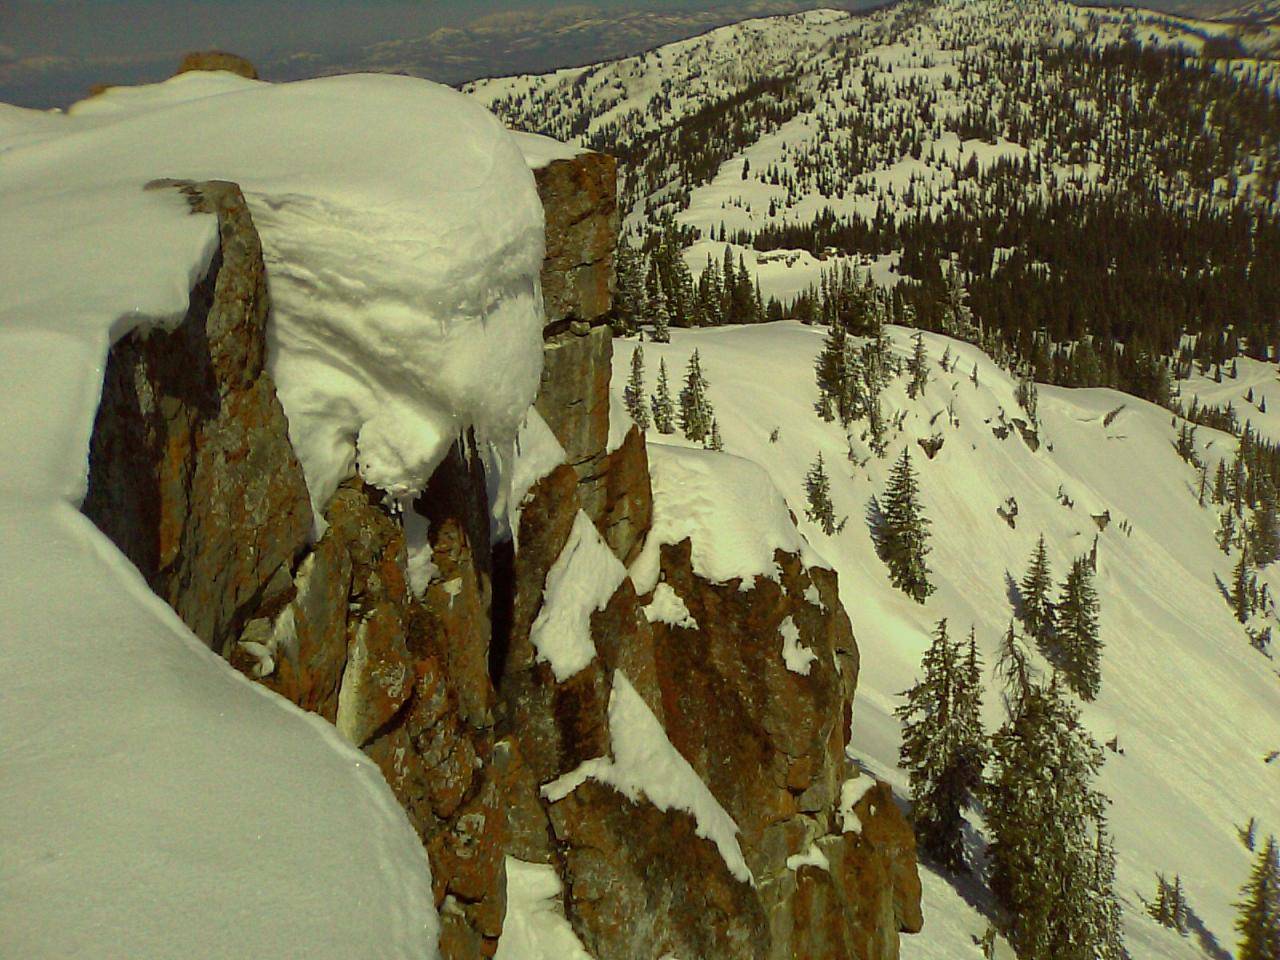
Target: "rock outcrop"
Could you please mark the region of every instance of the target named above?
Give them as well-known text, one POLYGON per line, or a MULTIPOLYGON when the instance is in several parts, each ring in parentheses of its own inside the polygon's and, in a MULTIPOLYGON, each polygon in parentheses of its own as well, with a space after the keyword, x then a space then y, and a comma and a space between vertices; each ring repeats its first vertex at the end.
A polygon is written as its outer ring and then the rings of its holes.
POLYGON ((185 55, 174 75, 195 71, 227 71, 249 79, 259 79, 258 72, 252 63, 244 57, 224 51, 210 50, 189 52, 185 55))
POLYGON ((613 261, 619 226, 615 158, 599 153, 584 153, 572 159, 557 159, 533 171, 546 213, 546 258, 542 275, 542 287, 548 325, 554 327, 572 320, 596 324, 611 311, 615 280, 613 261))
POLYGON ((194 215, 217 215, 222 245, 177 329, 134 332, 112 348, 91 447, 89 493, 83 508, 202 639, 248 676, 328 720, 379 765, 428 851, 446 958, 492 957, 505 914, 505 857, 552 864, 563 881, 565 915, 590 953, 602 960, 657 960, 661 957, 888 960, 897 956, 898 933, 921 926, 913 837, 887 788, 857 774, 847 754, 859 655, 832 573, 779 550, 776 579, 715 584, 697 574, 690 541, 661 546, 659 583, 641 595, 627 572, 648 537, 656 510, 644 437, 635 429, 609 450, 610 339, 607 327, 616 218, 612 160, 587 155, 553 164, 537 176, 548 212, 546 367, 537 408, 565 450, 567 460, 535 483, 521 506, 514 542, 491 544, 487 482, 472 436, 463 436, 412 504, 392 502, 353 472, 326 506, 324 535, 312 541, 310 502, 264 358, 268 301, 260 247, 242 197, 234 184, 162 184, 187 193, 194 215), (677 755, 736 827, 737 866, 690 809, 651 798, 641 782, 623 790, 599 772, 617 759, 617 697, 637 698, 677 755), (584 614, 590 661, 558 674, 538 642, 550 612, 546 586, 583 549, 608 579, 603 597, 584 614), (658 589, 688 612, 684 619, 653 615, 658 589), (808 652, 803 667, 783 655, 793 641, 808 652), (850 782, 868 786, 850 801, 850 782))

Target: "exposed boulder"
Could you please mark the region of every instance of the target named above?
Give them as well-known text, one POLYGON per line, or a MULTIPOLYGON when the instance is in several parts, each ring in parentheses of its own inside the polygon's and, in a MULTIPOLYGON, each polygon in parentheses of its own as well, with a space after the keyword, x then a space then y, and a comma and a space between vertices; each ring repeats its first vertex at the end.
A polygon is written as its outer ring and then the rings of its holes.
POLYGON ((257 70, 248 59, 232 53, 215 50, 189 52, 185 56, 174 75, 195 71, 227 71, 249 79, 260 79, 257 70))

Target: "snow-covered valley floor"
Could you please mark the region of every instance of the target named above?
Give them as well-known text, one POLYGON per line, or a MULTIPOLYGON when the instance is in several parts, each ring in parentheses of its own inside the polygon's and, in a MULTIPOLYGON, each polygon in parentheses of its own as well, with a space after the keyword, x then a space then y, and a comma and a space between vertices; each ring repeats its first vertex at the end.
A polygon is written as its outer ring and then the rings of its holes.
MULTIPOLYGON (((1234 949, 1234 904, 1251 862, 1235 828, 1257 816, 1261 835, 1280 829, 1280 763, 1265 758, 1280 747, 1280 680, 1276 663, 1254 650, 1215 584, 1215 574, 1227 582, 1233 561, 1214 544, 1216 513, 1197 504, 1196 471, 1177 456, 1170 412, 1114 390, 1039 388, 1040 446, 1034 452, 1013 428, 1000 440, 1001 421, 1025 415, 1017 406, 1014 380, 974 346, 926 333, 930 376, 924 395, 910 401, 901 376, 883 393, 886 415, 906 414, 883 459, 870 455, 854 423, 852 444, 839 424, 818 419, 813 367, 826 330, 786 322, 749 327, 673 331, 671 344, 642 343, 650 395, 663 359, 676 393, 689 356, 698 349, 727 453, 761 464, 788 501, 811 545, 836 569, 863 658, 853 729, 853 749, 866 767, 906 797, 906 778, 897 766, 899 694, 912 683, 934 622, 946 616, 955 632, 974 626, 988 668, 1012 615, 1008 578, 1021 579, 1037 537, 1045 534, 1055 583, 1061 581, 1073 559, 1097 547, 1103 653, 1101 694, 1082 714, 1097 742, 1117 741, 1100 777, 1118 850, 1118 890, 1124 901, 1128 947, 1135 959, 1230 956, 1234 949), (893 587, 872 543, 864 514, 904 444, 910 444, 932 530, 931 568, 936 592, 921 606, 893 587), (1154 896, 1157 873, 1181 875, 1193 917, 1185 938, 1147 918, 1142 899, 1154 896), (820 452, 827 466, 837 518, 849 517, 844 532, 828 537, 805 518, 805 474, 820 452), (940 453, 928 460, 915 441, 937 433, 944 439, 940 453), (1018 505, 1014 528, 996 513, 1012 496, 1018 505), (947 349, 957 360, 949 373, 939 363, 947 349), (1093 516, 1110 512, 1110 521, 1102 531, 1093 516)), ((923 867, 926 926, 922 935, 903 938, 903 956, 915 960, 953 960, 982 954, 970 939, 986 929, 986 898, 979 880, 953 880, 923 867)), ((614 356, 615 430, 622 424, 622 397, 636 340, 618 340, 614 356)), ((1196 439, 1210 465, 1235 449, 1232 437, 1201 427, 1196 439)), ((996 683, 988 677, 984 721, 993 732, 1004 715, 996 683)), ((910 353, 912 330, 887 328, 896 353, 910 353)), ((683 439, 649 430, 649 444, 687 445, 683 439)))

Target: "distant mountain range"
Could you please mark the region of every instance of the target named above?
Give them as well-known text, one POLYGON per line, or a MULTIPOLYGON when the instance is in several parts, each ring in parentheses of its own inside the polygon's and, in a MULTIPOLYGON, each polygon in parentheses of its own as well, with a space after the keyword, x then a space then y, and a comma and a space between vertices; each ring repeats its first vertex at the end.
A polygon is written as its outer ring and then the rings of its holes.
MULTIPOLYGON (((464 25, 444 27, 422 36, 396 38, 335 52, 298 50, 256 60, 261 76, 274 81, 353 72, 404 73, 455 85, 483 77, 538 73, 618 59, 746 19, 818 8, 860 10, 889 5, 881 0, 746 0, 685 11, 606 10, 590 4, 566 6, 543 12, 513 12, 482 17, 464 25)), ((0 101, 35 107, 64 106, 85 96, 94 85, 154 82, 171 74, 186 50, 160 50, 143 56, 78 58, 47 54, 20 56, 0 42, 0 101)), ((1182 15, 1270 23, 1280 21, 1280 0, 1156 0, 1146 5, 1182 15)))

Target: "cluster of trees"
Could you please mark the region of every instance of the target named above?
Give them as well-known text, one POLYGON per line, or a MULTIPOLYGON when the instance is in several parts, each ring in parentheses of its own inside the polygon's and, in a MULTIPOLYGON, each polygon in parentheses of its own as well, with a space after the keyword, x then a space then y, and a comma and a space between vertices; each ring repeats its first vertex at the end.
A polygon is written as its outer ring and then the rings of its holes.
POLYGON ((870 337, 860 344, 853 339, 846 324, 838 319, 830 327, 814 365, 819 397, 814 407, 819 416, 826 422, 838 421, 845 429, 856 421, 866 420, 865 436, 877 457, 884 454, 888 439, 888 425, 880 398, 882 391, 900 371, 899 361, 892 351, 881 324, 875 322, 868 330, 870 337))
POLYGON ((1026 636, 1034 641, 1042 654, 1060 670, 1064 682, 1081 698, 1092 701, 1100 692, 1102 643, 1099 634, 1099 603, 1093 584, 1093 565, 1089 557, 1080 557, 1074 560, 1055 601, 1052 596, 1053 581, 1048 560, 1045 539, 1041 534, 1033 551, 1028 568, 1020 583, 1020 617, 1026 636))
POLYGON ((658 433, 668 435, 675 434, 677 425, 685 438, 712 450, 723 450, 723 444, 718 423, 709 396, 709 383, 702 370, 699 352, 695 349, 689 359, 683 385, 677 399, 673 400, 665 360, 660 360, 656 389, 652 396, 647 396, 643 347, 637 344, 631 358, 630 374, 623 392, 624 405, 633 421, 642 431, 647 431, 651 424, 658 433))
POLYGON ((684 259, 682 248, 682 231, 668 219, 660 229, 648 235, 639 247, 633 247, 626 237, 620 238, 616 260, 617 282, 613 313, 613 330, 621 336, 647 333, 656 342, 669 342, 669 327, 690 327, 757 323, 769 318, 757 281, 740 253, 735 264, 732 249, 726 245, 722 264, 708 256, 706 265, 695 281, 684 259))
MULTIPOLYGON (((1199 470, 1198 497, 1201 506, 1211 505, 1220 510, 1217 540, 1219 546, 1228 556, 1235 549, 1238 555, 1230 580, 1224 591, 1238 622, 1248 625, 1257 614, 1271 615, 1275 610, 1268 584, 1259 582, 1258 572, 1280 559, 1280 515, 1278 511, 1277 481, 1280 477, 1280 446, 1257 435, 1248 421, 1238 428, 1233 415, 1225 426, 1238 436, 1237 450, 1231 459, 1220 459, 1212 475, 1197 452, 1195 440, 1196 427, 1186 421, 1180 428, 1175 446, 1180 456, 1199 470)), ((1264 652, 1270 643, 1271 631, 1267 627, 1256 630, 1248 627, 1253 644, 1264 652)), ((1194 408, 1190 412, 1211 419, 1214 408, 1194 408)))
POLYGON ((1115 855, 1105 821, 1106 800, 1093 785, 1102 762, 1101 750, 1085 730, 1057 675, 1046 682, 1034 680, 1023 652, 1005 647, 999 667, 1009 686, 1005 722, 987 743, 981 721, 982 671, 972 630, 966 645, 952 640, 942 619, 924 658, 921 679, 908 691, 897 713, 904 726, 900 760, 909 777, 915 826, 923 851, 946 869, 958 872, 969 868, 964 841, 965 809, 981 808, 991 836, 987 849, 988 879, 1001 910, 1002 930, 1023 960, 1120 960, 1125 956, 1120 927, 1120 907, 1115 891, 1115 855))

